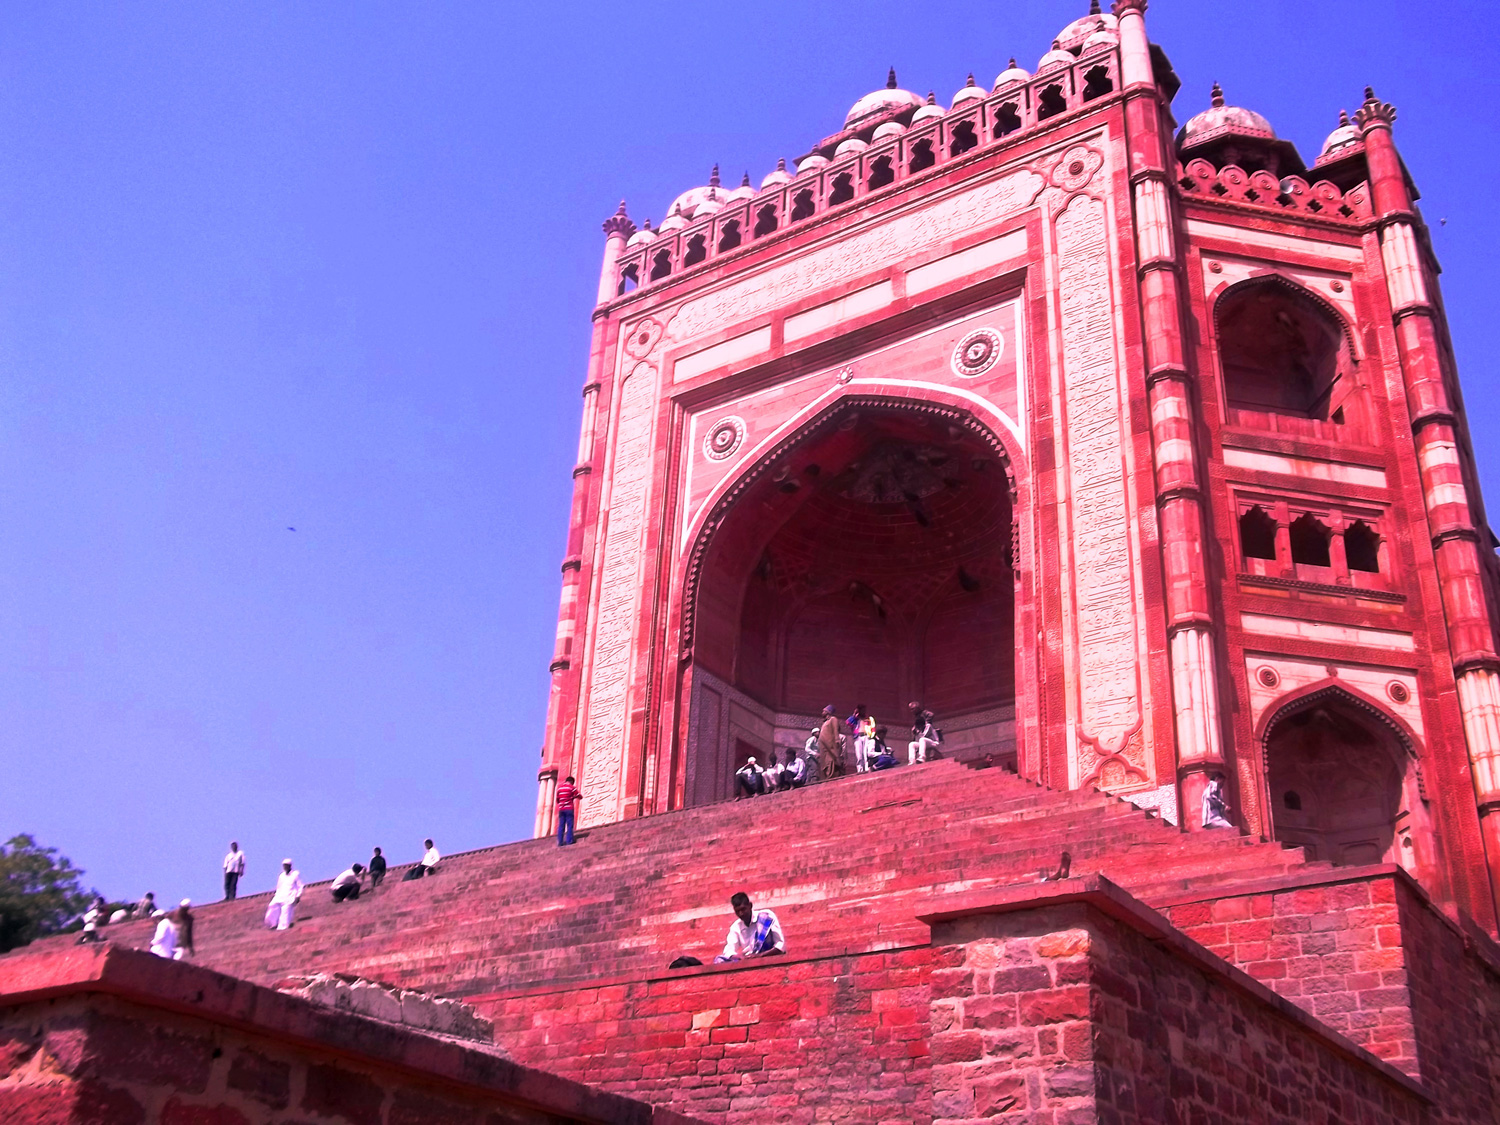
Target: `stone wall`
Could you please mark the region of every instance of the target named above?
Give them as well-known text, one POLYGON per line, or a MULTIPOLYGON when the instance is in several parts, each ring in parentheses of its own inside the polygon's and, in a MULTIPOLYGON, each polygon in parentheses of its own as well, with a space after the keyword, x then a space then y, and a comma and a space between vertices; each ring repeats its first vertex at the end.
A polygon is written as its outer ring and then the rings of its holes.
POLYGON ((677 1114, 593 1090, 510 1062, 500 1053, 339 1012, 198 968, 130 951, 96 946, 0 961, 0 1120, 12 1125, 283 1125, 290 1122, 323 1122, 344 1125, 616 1125, 692 1125, 677 1114))
POLYGON ((1035 1123, 1257 1122, 1302 1125, 1358 1121, 1367 1125, 1437 1120, 1421 1086, 1318 1024, 1301 1011, 1176 933, 1156 915, 1097 879, 1080 891, 1068 887, 950 910, 932 917, 935 956, 949 964, 931 975, 932 1114, 939 1125, 959 1125, 998 1117, 1035 1123))

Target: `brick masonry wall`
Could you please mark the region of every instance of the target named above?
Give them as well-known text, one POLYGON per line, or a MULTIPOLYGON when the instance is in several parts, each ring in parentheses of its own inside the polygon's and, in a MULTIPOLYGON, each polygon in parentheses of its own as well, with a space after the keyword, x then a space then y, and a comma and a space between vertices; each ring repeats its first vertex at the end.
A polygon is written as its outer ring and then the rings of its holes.
POLYGON ((1187 956, 1191 942, 1159 942, 1082 901, 936 923, 933 938, 948 966, 933 973, 931 1006, 933 1107, 939 1125, 959 1125, 999 1117, 1042 1125, 1105 1122, 1128 1125, 1174 1121, 1311 1125, 1358 1122, 1364 1125, 1426 1121, 1427 1103, 1414 1090, 1347 1052, 1316 1029, 1187 956))
POLYGON ((1350 881, 1311 886, 1295 886, 1167 907, 1162 913, 1184 933, 1367 1050, 1411 1074, 1419 1074, 1407 978, 1407 954, 1403 944, 1395 874, 1375 878, 1350 876, 1350 881))
MULTIPOLYGON (((16 1005, 0 1009, 0 1120, 9 1125, 264 1125, 317 1122, 351 1125, 558 1125, 587 1119, 528 1107, 475 1089, 483 1082, 477 1074, 470 1088, 421 1077, 411 1071, 250 1034, 110 997, 82 995, 16 1005)), ((656 1125, 689 1125, 675 1114, 653 1114, 649 1108, 637 1107, 636 1121, 656 1125)))
POLYGON ((521 1063, 714 1122, 796 1123, 831 1122, 916 1125, 930 1121, 926 1014, 933 950, 922 947, 851 956, 765 962, 756 966, 700 971, 637 982, 493 999, 471 998, 477 1010, 496 1023, 496 1037, 521 1063))

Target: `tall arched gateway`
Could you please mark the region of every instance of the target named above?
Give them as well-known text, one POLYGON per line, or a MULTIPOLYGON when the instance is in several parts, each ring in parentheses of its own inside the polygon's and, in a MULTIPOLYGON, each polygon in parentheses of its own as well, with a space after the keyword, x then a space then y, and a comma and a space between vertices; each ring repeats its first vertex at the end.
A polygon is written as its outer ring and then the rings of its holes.
POLYGON ((920 701, 939 716, 947 753, 1015 762, 1015 586, 1012 481, 999 438, 968 415, 930 405, 855 398, 827 412, 787 447, 769 455, 727 499, 713 529, 702 534, 684 604, 693 655, 689 735, 684 761, 684 803, 700 804, 730 796, 732 772, 752 753, 763 763, 773 749, 782 758, 800 748, 827 703, 846 715, 860 702, 888 729, 892 746, 906 742, 911 703, 920 701))
POLYGON ((1196 831, 1211 778, 1223 776, 1233 832, 1299 841, 1344 862, 1407 857, 1434 896, 1491 919, 1500 878, 1500 572, 1491 556, 1429 252, 1391 136, 1394 110, 1371 94, 1310 165, 1258 115, 1215 97, 1177 130, 1166 112, 1178 82, 1146 37, 1139 2, 1073 24, 1030 74, 1018 66, 958 91, 947 108, 888 79, 795 163, 733 188, 714 175, 669 203, 660 227, 637 229, 623 207, 606 221, 535 827, 549 831, 558 779, 580 779, 583 827, 724 799, 738 758, 798 745, 821 706, 866 704, 894 731, 918 698, 939 712, 953 752, 991 755, 1050 787, 1101 787, 1196 831), (1320 710, 1286 710, 1308 692, 1328 688, 1365 702, 1407 733, 1404 743, 1340 695, 1320 710))

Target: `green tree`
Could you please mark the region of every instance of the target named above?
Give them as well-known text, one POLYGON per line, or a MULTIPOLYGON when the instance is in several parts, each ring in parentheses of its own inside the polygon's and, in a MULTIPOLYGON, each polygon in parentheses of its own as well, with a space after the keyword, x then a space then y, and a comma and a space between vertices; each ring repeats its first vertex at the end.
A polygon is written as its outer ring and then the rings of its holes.
POLYGON ((26 944, 39 937, 60 931, 86 908, 92 896, 80 883, 83 871, 73 866, 69 858, 57 855, 57 849, 41 847, 30 834, 18 834, 0 847, 0 953, 26 944))

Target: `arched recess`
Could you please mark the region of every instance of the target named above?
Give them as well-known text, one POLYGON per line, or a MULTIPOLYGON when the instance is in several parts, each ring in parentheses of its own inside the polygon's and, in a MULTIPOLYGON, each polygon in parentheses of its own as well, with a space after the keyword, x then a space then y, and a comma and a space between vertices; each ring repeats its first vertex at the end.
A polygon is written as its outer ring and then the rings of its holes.
POLYGON ((690 555, 681 603, 681 641, 691 665, 682 800, 691 806, 729 797, 732 774, 745 755, 801 745, 823 704, 833 703, 842 715, 863 702, 889 730, 888 741, 904 749, 909 725, 908 703, 920 699, 937 709, 952 752, 1006 755, 1014 752, 1015 483, 1008 453, 997 433, 962 407, 889 395, 857 394, 841 398, 805 421, 728 487, 703 522, 690 555))
POLYGON ((1365 441, 1368 410, 1359 391, 1357 373, 1359 354, 1353 333, 1343 315, 1323 297, 1279 273, 1263 273, 1226 287, 1214 297, 1214 328, 1226 420, 1230 425, 1333 440, 1365 441))
POLYGON ((1311 685, 1282 701, 1263 719, 1259 735, 1269 825, 1274 839, 1307 849, 1309 858, 1344 865, 1397 862, 1423 881, 1435 871, 1435 840, 1416 743, 1408 728, 1376 703, 1335 681, 1311 685))

